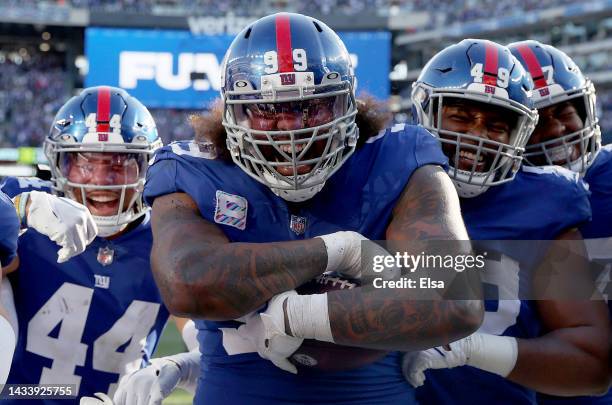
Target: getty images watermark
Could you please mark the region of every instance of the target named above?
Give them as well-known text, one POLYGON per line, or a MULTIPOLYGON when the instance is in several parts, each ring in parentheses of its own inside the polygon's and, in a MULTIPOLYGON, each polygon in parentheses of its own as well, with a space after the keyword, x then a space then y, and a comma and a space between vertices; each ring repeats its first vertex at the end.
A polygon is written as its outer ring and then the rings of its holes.
POLYGON ((530 300, 602 300, 611 294, 612 265, 610 261, 597 260, 599 256, 588 253, 593 250, 583 240, 532 240, 418 241, 363 241, 362 246, 362 268, 361 287, 364 292, 400 289, 410 290, 410 297, 416 299, 432 299, 438 297, 449 299, 530 300))
POLYGON ((451 270, 458 273, 468 270, 481 270, 485 268, 487 252, 480 254, 465 254, 449 255, 420 253, 415 255, 404 252, 398 252, 394 255, 386 254, 372 256, 372 271, 380 275, 372 279, 372 286, 376 288, 441 289, 446 287, 444 280, 431 278, 428 272, 434 270, 447 271, 451 270), (398 275, 408 273, 412 274, 418 271, 427 272, 428 276, 415 278, 411 277, 398 277, 398 275))

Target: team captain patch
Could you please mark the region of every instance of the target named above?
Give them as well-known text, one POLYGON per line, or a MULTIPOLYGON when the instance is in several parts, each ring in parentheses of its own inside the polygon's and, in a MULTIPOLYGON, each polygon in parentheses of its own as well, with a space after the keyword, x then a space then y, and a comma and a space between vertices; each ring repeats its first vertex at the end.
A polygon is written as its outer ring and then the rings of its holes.
POLYGON ((216 205, 214 219, 216 223, 232 226, 241 230, 245 230, 246 223, 248 204, 247 200, 243 197, 231 194, 218 190, 216 192, 216 205))

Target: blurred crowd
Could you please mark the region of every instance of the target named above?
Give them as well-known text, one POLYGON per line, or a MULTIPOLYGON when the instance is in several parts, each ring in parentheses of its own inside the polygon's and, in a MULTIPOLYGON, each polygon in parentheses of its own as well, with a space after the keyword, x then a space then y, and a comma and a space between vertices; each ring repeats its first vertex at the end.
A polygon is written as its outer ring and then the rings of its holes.
POLYGON ((608 91, 599 91, 597 94, 598 109, 599 113, 600 123, 602 130, 603 139, 604 143, 612 143, 612 89, 608 89, 608 91))
POLYGON ((39 146, 46 135, 56 112, 71 95, 70 87, 66 82, 67 76, 62 57, 52 54, 35 53, 30 51, 12 55, 0 54, 0 147, 31 146, 39 146))
POLYGON ((123 11, 156 14, 189 15, 193 14, 211 16, 223 15, 230 11, 236 15, 243 16, 263 15, 273 10, 283 10, 311 14, 336 14, 353 15, 365 12, 380 14, 402 11, 429 12, 432 18, 432 25, 443 25, 489 18, 493 16, 517 16, 533 10, 541 10, 564 5, 575 4, 574 0, 370 0, 313 0, 309 1, 287 0, 227 0, 221 1, 209 0, 39 0, 3 0, 4 3, 14 7, 32 7, 65 6, 79 8, 86 8, 96 11, 116 12, 123 11))
POLYGON ((190 115, 201 113, 203 111, 196 111, 169 109, 152 109, 151 112, 154 118, 160 135, 164 143, 167 144, 172 141, 179 140, 186 140, 194 138, 194 131, 190 124, 189 119, 190 115))
POLYGON ((456 23, 460 23, 488 19, 492 17, 510 17, 523 15, 527 12, 539 10, 543 10, 566 5, 575 4, 574 0, 449 0, 399 0, 390 2, 399 10, 410 12, 429 12, 432 20, 428 27, 432 28, 436 26, 447 26, 456 23))
MULTIPOLYGON (((18 51, 8 53, 0 51, 0 147, 40 146, 48 132, 56 112, 73 94, 73 87, 66 70, 64 56, 60 54, 38 52, 33 48, 22 48, 18 51)), ((160 134, 165 143, 175 140, 193 138, 193 133, 187 117, 198 112, 181 110, 151 110, 159 129, 160 134)))
MULTIPOLYGON (((59 108, 73 93, 72 85, 65 67, 63 55, 50 53, 41 53, 29 48, 27 52, 8 54, 0 52, 0 147, 40 146, 46 135, 55 114, 59 108)), ((151 109, 161 136, 165 143, 175 140, 192 138, 194 134, 189 122, 189 115, 200 113, 196 111, 165 109, 151 109)), ((612 141, 612 89, 600 89, 598 91, 598 105, 603 133, 608 142, 612 141)))

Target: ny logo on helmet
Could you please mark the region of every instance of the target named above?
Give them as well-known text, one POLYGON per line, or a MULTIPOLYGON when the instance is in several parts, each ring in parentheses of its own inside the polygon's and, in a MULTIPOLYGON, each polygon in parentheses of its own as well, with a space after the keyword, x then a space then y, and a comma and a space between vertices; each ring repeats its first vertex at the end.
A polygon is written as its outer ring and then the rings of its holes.
POLYGON ((283 86, 288 85, 295 85, 296 83, 296 79, 295 74, 291 73, 286 73, 288 74, 280 74, 281 82, 281 83, 283 86))

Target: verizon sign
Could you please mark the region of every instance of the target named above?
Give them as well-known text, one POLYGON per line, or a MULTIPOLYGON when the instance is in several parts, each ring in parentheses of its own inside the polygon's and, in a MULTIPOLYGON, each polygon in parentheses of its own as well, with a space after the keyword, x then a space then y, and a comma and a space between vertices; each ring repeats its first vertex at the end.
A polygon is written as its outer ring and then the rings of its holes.
POLYGON ((190 31, 193 35, 211 35, 228 34, 235 35, 237 34, 248 25, 256 20, 256 17, 238 17, 231 14, 221 17, 206 17, 202 16, 198 17, 188 17, 188 23, 190 31))

